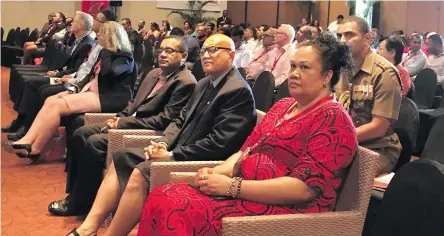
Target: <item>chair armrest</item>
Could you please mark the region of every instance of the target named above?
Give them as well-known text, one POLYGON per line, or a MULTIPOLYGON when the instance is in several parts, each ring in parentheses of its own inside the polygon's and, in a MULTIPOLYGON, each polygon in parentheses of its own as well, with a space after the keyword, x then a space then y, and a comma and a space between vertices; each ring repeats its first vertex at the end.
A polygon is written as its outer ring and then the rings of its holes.
POLYGON ((155 187, 169 183, 170 177, 170 172, 196 172, 200 169, 206 167, 214 167, 224 162, 221 161, 183 161, 181 162, 152 162, 150 170, 150 191, 154 189, 155 187))
POLYGON ((420 109, 418 110, 420 114, 423 114, 432 119, 436 119, 444 115, 444 107, 438 107, 440 108, 432 109, 420 109))
POLYGON ((171 172, 169 175, 169 183, 194 183, 194 181, 196 178, 196 173, 198 172, 171 172))
POLYGON ((126 147, 123 140, 125 135, 159 135, 163 132, 161 131, 148 130, 138 129, 112 129, 108 131, 108 143, 107 156, 107 160, 106 167, 110 164, 112 159, 112 155, 114 152, 126 147))
POLYGON ((240 235, 244 236, 275 235, 278 229, 280 235, 299 235, 322 236, 336 235, 359 236, 362 234, 364 215, 358 212, 352 211, 348 211, 346 212, 331 212, 323 213, 301 214, 272 215, 264 216, 229 217, 223 218, 222 221, 223 236, 236 236, 240 235))
POLYGON ((163 136, 153 134, 155 135, 124 135, 123 138, 123 147, 128 148, 144 148, 148 146, 152 140, 154 140, 162 137, 163 136))
POLYGON ((103 123, 109 119, 116 117, 116 113, 86 113, 85 116, 85 125, 97 124, 98 123, 103 123))

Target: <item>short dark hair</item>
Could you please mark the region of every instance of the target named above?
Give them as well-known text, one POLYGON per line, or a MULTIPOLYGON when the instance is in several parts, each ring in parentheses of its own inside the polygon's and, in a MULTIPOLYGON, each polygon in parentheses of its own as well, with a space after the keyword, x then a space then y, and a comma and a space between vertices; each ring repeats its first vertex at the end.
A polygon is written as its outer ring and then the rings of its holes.
POLYGON ((66 21, 66 16, 61 12, 57 12, 61 17, 62 18, 62 22, 65 23, 66 21))
POLYGON ((105 16, 105 21, 116 21, 118 20, 118 16, 112 11, 108 9, 105 9, 100 12, 105 16))
POLYGON ((132 25, 131 22, 132 21, 128 18, 123 18, 122 21, 126 21, 126 22, 130 27, 132 25))
POLYGON ((413 40, 414 39, 418 39, 422 41, 424 40, 422 35, 418 33, 416 34, 411 36, 413 40))
POLYGON ((257 39, 257 30, 254 28, 252 27, 248 27, 244 30, 248 30, 247 29, 252 31, 253 37, 255 39, 257 39))
POLYGON ((240 37, 242 40, 244 37, 244 31, 239 27, 234 27, 231 31, 231 36, 236 37, 240 37))
POLYGON ((160 29, 159 25, 155 22, 151 22, 150 25, 152 27, 156 30, 159 31, 160 29))
POLYGON ((173 39, 178 41, 180 43, 179 46, 179 50, 184 52, 188 52, 188 46, 184 39, 183 38, 176 35, 171 35, 171 34, 167 36, 162 40, 171 39, 173 39))
POLYGON ((394 65, 397 66, 400 62, 401 64, 403 54, 404 46, 403 42, 399 39, 397 38, 391 37, 383 40, 384 41, 386 41, 386 50, 390 52, 395 52, 394 65))
POLYGON ((318 38, 309 41, 305 41, 296 45, 297 48, 312 46, 318 53, 321 63, 323 72, 331 70, 333 71, 333 75, 330 82, 331 89, 333 90, 334 86, 338 83, 341 72, 350 73, 353 71, 353 60, 350 47, 345 44, 340 43, 332 33, 327 31, 325 31, 320 34, 318 38))
POLYGON ((355 16, 350 16, 346 18, 345 17, 342 23, 344 23, 355 22, 357 25, 359 29, 359 30, 362 34, 366 34, 370 32, 370 28, 369 25, 365 19, 361 17, 355 16))
POLYGON ((267 31, 270 27, 269 25, 263 24, 260 26, 264 28, 263 31, 267 31))
POLYGON ((437 45, 442 47, 443 45, 443 38, 440 36, 442 35, 436 34, 432 35, 429 38, 433 44, 437 44, 437 45))
POLYGON ((341 14, 337 16, 337 19, 344 19, 344 16, 341 14))
POLYGON ((167 29, 165 30, 170 31, 171 27, 169 22, 166 20, 163 22, 165 24, 167 29))
POLYGON ((175 27, 171 30, 170 35, 180 36, 184 36, 185 35, 183 30, 177 27, 175 27))
POLYGON ((210 22, 206 24, 211 27, 210 28, 213 32, 216 26, 214 23, 210 22))
POLYGON ((229 37, 231 37, 231 34, 232 28, 223 28, 223 34, 229 37))

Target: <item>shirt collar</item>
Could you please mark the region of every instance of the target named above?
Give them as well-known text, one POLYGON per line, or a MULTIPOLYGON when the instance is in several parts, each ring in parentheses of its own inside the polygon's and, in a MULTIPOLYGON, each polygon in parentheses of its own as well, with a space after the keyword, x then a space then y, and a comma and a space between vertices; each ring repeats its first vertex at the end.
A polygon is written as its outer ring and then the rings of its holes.
POLYGON ((361 68, 359 69, 369 74, 371 74, 373 69, 374 62, 376 57, 376 53, 371 50, 369 50, 369 51, 365 58, 361 68))
POLYGON ((77 39, 78 38, 75 39, 74 44, 78 44, 79 43, 88 35, 90 34, 88 33, 86 34, 81 37, 77 39))
POLYGON ((176 75, 178 71, 180 71, 184 68, 184 64, 182 62, 180 68, 177 69, 166 76, 164 76, 162 70, 159 74, 159 79, 161 80, 165 80, 165 81, 172 77, 172 76, 176 75))
POLYGON ((220 76, 216 79, 211 79, 213 86, 213 88, 216 88, 217 86, 221 81, 233 68, 232 68, 220 76))
POLYGON ((239 48, 234 51, 236 52, 242 52, 246 47, 245 43, 242 43, 240 47, 239 48))

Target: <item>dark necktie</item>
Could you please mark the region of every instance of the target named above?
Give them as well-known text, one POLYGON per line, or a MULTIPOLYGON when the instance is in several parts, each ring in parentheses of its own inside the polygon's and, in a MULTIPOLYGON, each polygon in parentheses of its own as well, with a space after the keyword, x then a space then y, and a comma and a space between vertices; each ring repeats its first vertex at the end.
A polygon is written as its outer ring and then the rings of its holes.
POLYGON ((200 101, 200 102, 196 111, 197 112, 202 111, 200 110, 206 107, 206 106, 210 104, 211 96, 210 98, 213 88, 213 83, 211 80, 205 91, 200 101))

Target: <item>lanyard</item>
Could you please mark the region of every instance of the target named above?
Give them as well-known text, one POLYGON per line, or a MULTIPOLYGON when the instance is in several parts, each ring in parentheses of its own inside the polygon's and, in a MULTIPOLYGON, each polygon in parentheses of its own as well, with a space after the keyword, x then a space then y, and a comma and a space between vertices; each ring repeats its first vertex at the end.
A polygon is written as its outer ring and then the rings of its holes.
POLYGON ((294 118, 297 120, 299 120, 307 116, 313 112, 322 108, 332 103, 333 97, 334 96, 329 96, 327 97, 322 99, 315 104, 310 107, 305 111, 304 110, 303 114, 299 114, 293 117, 287 118, 284 117, 289 114, 289 111, 293 109, 297 104, 296 102, 288 108, 285 112, 283 117, 279 119, 275 126, 257 141, 253 144, 245 149, 245 150, 235 164, 233 170, 233 176, 237 176, 240 172, 240 168, 241 164, 253 151, 255 149, 271 135, 272 131, 286 123, 285 121, 287 121, 294 118))
POLYGON ((280 57, 275 57, 275 59, 273 65, 271 69, 271 72, 274 70, 277 64, 277 63, 285 52, 286 51, 282 52, 279 56, 280 57))
POLYGON ((267 49, 265 49, 261 54, 260 56, 259 56, 250 63, 251 64, 257 61, 261 58, 266 54, 267 54, 269 50, 267 49))
POLYGON ((95 65, 94 69, 94 73, 96 76, 99 72, 100 74, 101 64, 101 58, 100 61, 95 65))

